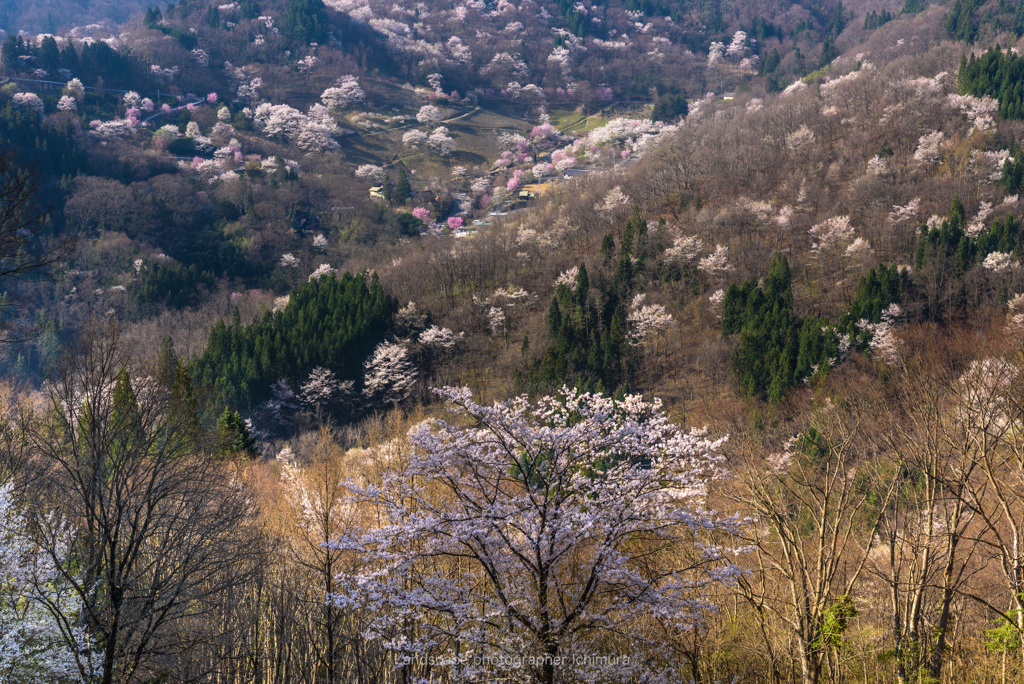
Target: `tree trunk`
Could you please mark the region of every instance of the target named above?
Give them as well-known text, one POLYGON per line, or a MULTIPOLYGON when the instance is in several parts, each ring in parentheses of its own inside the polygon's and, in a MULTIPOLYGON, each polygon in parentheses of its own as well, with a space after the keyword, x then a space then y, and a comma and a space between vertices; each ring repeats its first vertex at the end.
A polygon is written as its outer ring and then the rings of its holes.
MULTIPOLYGON (((1014 597, 1014 602, 1016 606, 1016 624, 1019 634, 1024 635, 1024 593, 1018 592, 1014 597)), ((1024 676, 1024 648, 1020 648, 1021 652, 1020 675, 1024 676)), ((1016 568, 1018 575, 1021 573, 1021 567, 1016 568)))
POLYGON ((808 644, 802 638, 798 640, 801 668, 801 680, 802 684, 817 684, 820 676, 821 664, 818 655, 813 652, 808 644))
POLYGON ((946 564, 943 575, 943 591, 939 617, 935 630, 937 636, 929 668, 930 676, 939 681, 941 673, 945 651, 948 630, 951 617, 951 605, 954 595, 953 586, 956 549, 959 539, 955 531, 959 522, 958 512, 953 519, 952 530, 946 564))
POLYGON ((542 671, 541 684, 555 684, 555 662, 558 652, 558 645, 554 643, 548 643, 545 647, 544 655, 545 659, 542 671))
POLYGON ((693 684, 702 684, 703 680, 699 661, 700 655, 699 650, 695 650, 692 652, 687 654, 687 658, 690 664, 692 676, 691 677, 693 684))
POLYGON ((119 628, 119 612, 122 595, 122 590, 115 584, 111 589, 112 619, 104 643, 103 684, 113 684, 114 678, 114 668, 119 628))
MULTIPOLYGON (((325 597, 326 629, 326 650, 327 678, 328 684, 335 684, 337 675, 336 669, 336 640, 334 620, 334 610, 328 597, 325 597)), ((325 577, 326 593, 329 596, 333 589, 333 568, 331 552, 326 551, 325 577)))

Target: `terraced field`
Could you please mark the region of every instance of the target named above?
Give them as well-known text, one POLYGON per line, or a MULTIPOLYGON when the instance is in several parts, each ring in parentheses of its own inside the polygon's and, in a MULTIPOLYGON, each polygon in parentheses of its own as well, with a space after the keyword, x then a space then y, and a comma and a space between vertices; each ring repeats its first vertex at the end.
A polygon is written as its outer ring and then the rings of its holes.
POLYGON ((453 119, 442 124, 447 127, 457 149, 446 159, 426 149, 408 151, 402 143, 402 136, 414 127, 426 128, 415 123, 389 129, 361 132, 357 135, 347 136, 343 141, 344 150, 350 161, 357 164, 369 164, 386 165, 393 163, 396 156, 409 168, 415 170, 416 178, 424 180, 434 177, 445 178, 450 174, 451 167, 464 165, 471 173, 485 173, 502 152, 497 143, 497 136, 501 133, 515 132, 526 135, 534 124, 530 122, 483 109, 476 109, 461 115, 454 108, 446 108, 442 111, 453 119))

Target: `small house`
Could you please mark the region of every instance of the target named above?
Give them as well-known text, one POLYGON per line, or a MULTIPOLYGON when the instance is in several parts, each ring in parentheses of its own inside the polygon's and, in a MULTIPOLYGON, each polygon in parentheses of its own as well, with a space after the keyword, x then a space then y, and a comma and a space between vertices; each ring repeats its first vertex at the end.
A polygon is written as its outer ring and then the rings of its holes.
POLYGON ((385 199, 383 192, 383 186, 374 186, 369 189, 369 195, 370 199, 375 200, 384 201, 385 199))
POLYGON ((297 233, 306 233, 316 231, 320 229, 320 218, 310 214, 307 210, 296 209, 293 215, 292 224, 292 229, 297 233))

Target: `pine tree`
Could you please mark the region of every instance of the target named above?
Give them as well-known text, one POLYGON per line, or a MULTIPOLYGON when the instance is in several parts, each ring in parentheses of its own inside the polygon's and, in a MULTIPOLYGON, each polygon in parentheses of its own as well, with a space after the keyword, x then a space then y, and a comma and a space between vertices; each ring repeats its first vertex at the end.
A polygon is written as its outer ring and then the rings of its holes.
POLYGON ((324 43, 326 39, 326 27, 324 23, 323 14, 325 7, 322 0, 287 0, 282 18, 282 25, 285 30, 301 43, 324 43))
POLYGON ((5 66, 11 68, 15 67, 17 63, 17 59, 20 54, 18 38, 12 34, 8 34, 0 53, 0 58, 5 66))
MULTIPOLYGON (((1003 168, 1000 183, 1008 194, 1018 194, 1024 182, 1024 155, 1018 143, 1015 140, 1010 149, 1010 156, 1006 161, 1003 168)), ((1024 7, 1024 1, 1019 5, 1024 7)))
POLYGON ((575 293, 577 305, 582 306, 586 304, 590 286, 587 270, 585 264, 581 264, 577 275, 575 293))
POLYGON ((242 17, 246 19, 254 19, 261 15, 261 9, 256 0, 240 0, 239 12, 242 17))
POLYGON ((123 367, 116 378, 112 399, 112 408, 110 424, 109 428, 114 436, 112 453, 109 458, 111 465, 116 467, 117 460, 125 454, 129 453, 134 449, 136 444, 144 440, 142 424, 140 419, 138 403, 128 370, 123 367))
POLYGON ((40 63, 53 74, 60 66, 61 62, 60 52, 55 39, 51 36, 46 36, 41 42, 38 51, 38 58, 40 63))
POLYGON ((406 171, 405 166, 400 166, 399 171, 397 185, 395 193, 395 202, 400 205, 404 205, 411 196, 411 188, 406 171))
POLYGON ((232 411, 226 407, 216 423, 219 434, 218 454, 227 457, 237 456, 250 457, 257 457, 256 442, 245 422, 237 411, 232 411))
POLYGON ((604 263, 608 264, 615 252, 615 245, 613 233, 608 233, 603 237, 600 249, 600 254, 602 255, 604 263))
POLYGON ((170 387, 175 379, 175 370, 178 364, 178 360, 173 348, 173 342, 170 335, 165 335, 162 340, 158 356, 157 369, 157 379, 161 386, 166 387, 170 387))
POLYGON ((749 397, 758 396, 774 403, 780 400, 797 379, 796 374, 799 349, 798 325, 794 316, 790 269, 784 255, 775 253, 761 287, 751 280, 741 288, 732 285, 727 293, 723 311, 723 335, 739 334, 738 346, 733 350, 732 365, 739 379, 744 394, 749 397))
POLYGON ((71 40, 66 43, 64 50, 61 53, 61 61, 62 67, 68 69, 74 73, 78 73, 80 69, 80 65, 77 50, 71 40))
POLYGON ((250 409, 271 398, 271 386, 280 379, 297 388, 314 368, 321 366, 333 372, 339 381, 358 380, 363 376, 362 360, 369 356, 391 327, 398 308, 397 301, 385 293, 375 273, 368 282, 365 276, 347 273, 340 277, 326 276, 306 283, 292 292, 289 303, 283 311, 266 313, 244 327, 233 311, 231 327, 220 320, 211 328, 206 349, 202 355, 191 362, 192 375, 201 386, 215 390, 230 406, 250 409))
POLYGON ((179 358, 174 363, 173 380, 170 386, 170 397, 168 411, 169 424, 183 436, 183 447, 194 449, 205 441, 204 431, 197 398, 195 397, 193 383, 187 368, 179 358))
POLYGON ((561 330, 562 322, 561 310, 558 301, 558 295, 552 298, 547 317, 548 333, 551 338, 557 338, 561 330))

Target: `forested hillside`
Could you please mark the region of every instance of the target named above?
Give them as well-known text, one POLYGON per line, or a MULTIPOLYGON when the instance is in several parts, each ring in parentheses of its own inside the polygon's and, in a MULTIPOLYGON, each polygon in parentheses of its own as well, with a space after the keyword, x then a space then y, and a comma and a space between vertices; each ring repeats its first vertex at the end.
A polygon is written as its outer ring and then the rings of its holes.
POLYGON ((0 663, 9 682, 467 682, 1011 682, 1024 678, 1024 402, 1024 203, 1024 2, 725 3, 714 0, 379 2, 375 0, 185 0, 161 5, 8 3, 0 7, 0 283, 0 540, 0 663))

